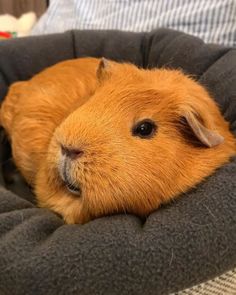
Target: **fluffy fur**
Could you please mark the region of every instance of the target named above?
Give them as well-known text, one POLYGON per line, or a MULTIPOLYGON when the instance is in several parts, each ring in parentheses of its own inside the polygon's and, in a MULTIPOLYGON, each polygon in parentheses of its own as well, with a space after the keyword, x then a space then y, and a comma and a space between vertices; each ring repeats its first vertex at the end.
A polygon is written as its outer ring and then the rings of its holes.
POLYGON ((49 208, 62 215, 67 223, 83 223, 96 217, 117 212, 128 212, 144 216, 194 186, 212 173, 236 154, 236 142, 218 108, 205 89, 196 82, 179 71, 163 69, 143 70, 129 64, 123 64, 91 58, 63 62, 45 70, 27 82, 19 82, 12 86, 1 108, 1 122, 11 141, 13 156, 17 166, 28 182, 34 189, 40 206, 49 208), (132 135, 132 127, 143 119, 151 119, 157 124, 157 132, 149 139, 143 139, 132 135), (72 184, 81 189, 81 195, 70 193, 62 176, 65 168, 72 184), (68 159, 62 151, 63 147, 75 151, 83 151, 79 157, 68 159))

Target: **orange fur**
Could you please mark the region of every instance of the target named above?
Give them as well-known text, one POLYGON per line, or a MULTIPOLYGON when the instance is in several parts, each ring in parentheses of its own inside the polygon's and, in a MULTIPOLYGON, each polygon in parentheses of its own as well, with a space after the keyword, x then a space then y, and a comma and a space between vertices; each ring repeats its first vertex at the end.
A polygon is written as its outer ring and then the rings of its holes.
POLYGON ((236 154, 236 142, 229 130, 228 124, 223 118, 217 106, 203 87, 179 71, 175 70, 142 70, 132 65, 109 62, 105 69, 99 65, 100 60, 92 58, 85 58, 61 63, 45 70, 27 82, 20 82, 12 86, 1 108, 1 121, 11 140, 13 156, 18 167, 28 182, 35 190, 39 206, 47 207, 62 215, 67 223, 83 223, 99 216, 116 212, 128 212, 144 216, 158 208, 160 204, 165 203, 191 188, 211 174, 219 167, 229 161, 230 157, 236 154), (83 150, 83 156, 69 162, 69 174, 74 184, 81 187, 82 195, 77 197, 67 189, 60 175, 60 167, 62 159, 61 146, 83 150), (207 147, 199 142, 188 124, 200 121, 204 129, 224 137, 224 141, 212 147, 207 147), (131 134, 134 123, 146 118, 152 119, 157 125, 157 133, 151 139, 142 139, 131 134))

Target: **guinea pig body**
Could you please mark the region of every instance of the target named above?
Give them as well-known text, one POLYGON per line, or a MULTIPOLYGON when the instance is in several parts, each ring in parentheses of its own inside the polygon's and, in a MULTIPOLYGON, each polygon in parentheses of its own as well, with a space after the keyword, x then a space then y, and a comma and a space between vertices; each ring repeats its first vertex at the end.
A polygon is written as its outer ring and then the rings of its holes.
POLYGON ((194 186, 212 173, 236 154, 236 143, 227 123, 222 116, 217 106, 203 87, 179 71, 162 69, 146 70, 139 69, 133 65, 95 59, 86 58, 64 62, 46 70, 22 85, 15 85, 10 91, 1 109, 1 121, 11 140, 14 158, 19 169, 34 189, 40 206, 49 208, 62 215, 67 223, 83 223, 100 216, 117 212, 126 212, 145 216, 162 205, 194 186))

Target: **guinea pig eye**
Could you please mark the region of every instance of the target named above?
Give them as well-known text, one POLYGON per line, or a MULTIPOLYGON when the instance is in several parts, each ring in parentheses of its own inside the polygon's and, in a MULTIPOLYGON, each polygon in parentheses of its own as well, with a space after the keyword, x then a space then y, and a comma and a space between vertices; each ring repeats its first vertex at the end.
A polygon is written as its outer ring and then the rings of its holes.
POLYGON ((132 132, 133 136, 137 136, 141 138, 148 139, 152 137, 155 133, 157 128, 156 123, 149 119, 145 119, 140 122, 136 123, 137 124, 133 127, 132 132))

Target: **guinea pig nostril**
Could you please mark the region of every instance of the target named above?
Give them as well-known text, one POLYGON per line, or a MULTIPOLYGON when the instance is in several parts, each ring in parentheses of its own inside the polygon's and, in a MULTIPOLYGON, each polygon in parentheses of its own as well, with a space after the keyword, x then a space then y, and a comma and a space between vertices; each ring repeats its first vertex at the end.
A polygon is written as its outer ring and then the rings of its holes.
POLYGON ((83 155, 83 151, 82 151, 78 149, 70 148, 63 146, 61 146, 61 153, 67 157, 73 160, 78 158, 82 156, 83 155))

